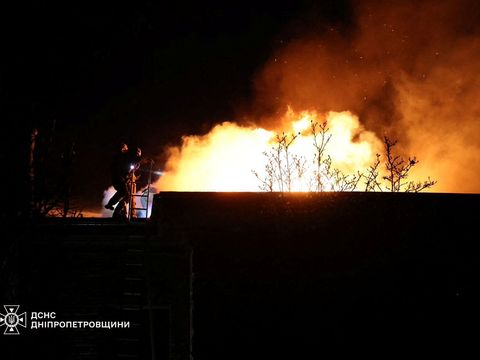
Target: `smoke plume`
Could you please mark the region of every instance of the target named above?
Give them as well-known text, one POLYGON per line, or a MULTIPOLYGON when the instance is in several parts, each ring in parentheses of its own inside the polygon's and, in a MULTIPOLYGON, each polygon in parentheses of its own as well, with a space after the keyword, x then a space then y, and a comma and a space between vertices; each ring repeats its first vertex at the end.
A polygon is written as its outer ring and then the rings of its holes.
MULTIPOLYGON (((160 190, 231 191, 258 191, 256 179, 252 177, 251 170, 259 170, 265 160, 260 153, 269 147, 273 131, 287 131, 305 112, 317 119, 342 114, 355 126, 342 133, 348 148, 355 149, 355 144, 368 139, 368 157, 354 163, 361 172, 365 169, 365 159, 373 161, 383 135, 400 141, 395 149, 403 157, 416 156, 421 162, 414 168, 409 180, 421 181, 430 177, 438 182, 432 190, 442 192, 480 192, 480 119, 480 32, 480 3, 468 0, 436 0, 414 1, 409 0, 400 2, 360 1, 353 3, 352 17, 348 24, 320 27, 313 23, 316 16, 306 16, 304 21, 298 18, 296 24, 302 23, 302 30, 289 37, 259 72, 254 81, 256 93, 252 114, 248 118, 248 127, 228 122, 214 127, 209 134, 198 136, 185 136, 181 147, 169 149, 169 158, 166 164, 166 174, 157 185, 160 190), (294 118, 285 115, 286 109, 293 109, 294 118)), ((346 152, 337 147, 333 159, 346 152)), ((340 167, 345 166, 349 159, 343 159, 340 167)))
MULTIPOLYGON (((361 1, 354 4, 354 27, 350 23, 348 31, 339 27, 328 28, 318 33, 311 32, 287 43, 275 53, 256 79, 257 98, 256 107, 260 109, 284 109, 288 104, 296 109, 315 109, 320 112, 333 111, 350 111, 357 115, 367 130, 374 131, 380 138, 385 134, 398 139, 403 155, 415 155, 420 161, 415 174, 420 177, 430 176, 439 181, 433 190, 449 192, 480 192, 480 163, 478 159, 480 145, 480 50, 480 3, 473 1, 442 0, 393 2, 361 1)), ((270 127, 275 121, 275 116, 269 116, 265 123, 270 127)))

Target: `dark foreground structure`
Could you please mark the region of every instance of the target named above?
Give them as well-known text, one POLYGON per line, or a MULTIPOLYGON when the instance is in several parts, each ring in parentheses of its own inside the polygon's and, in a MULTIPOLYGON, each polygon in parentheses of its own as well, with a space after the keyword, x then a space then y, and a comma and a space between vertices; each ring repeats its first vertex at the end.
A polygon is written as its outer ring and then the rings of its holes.
POLYGON ((3 359, 43 358, 54 359, 235 359, 314 358, 347 352, 362 355, 379 354, 387 358, 398 353, 417 354, 419 349, 429 351, 477 351, 479 310, 478 286, 480 273, 478 231, 480 195, 359 193, 286 194, 268 193, 162 193, 155 197, 151 220, 145 223, 119 224, 104 219, 58 220, 9 226, 16 233, 2 237, 1 304, 19 304, 29 317, 32 312, 56 312, 56 320, 129 321, 129 329, 39 329, 19 328, 20 336, 0 336, 3 359))

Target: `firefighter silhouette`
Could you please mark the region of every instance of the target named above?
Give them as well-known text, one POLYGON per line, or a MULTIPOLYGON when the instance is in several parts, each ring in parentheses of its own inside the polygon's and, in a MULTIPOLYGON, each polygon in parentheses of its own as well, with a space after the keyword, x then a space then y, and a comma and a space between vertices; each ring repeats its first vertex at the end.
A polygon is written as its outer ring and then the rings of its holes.
POLYGON ((122 142, 119 147, 119 151, 114 155, 111 170, 112 185, 116 191, 116 192, 110 199, 105 206, 105 209, 114 210, 112 217, 124 219, 128 217, 127 212, 127 205, 131 202, 132 188, 136 180, 135 171, 139 168, 141 160, 141 149, 137 147, 131 148, 124 142, 122 142))

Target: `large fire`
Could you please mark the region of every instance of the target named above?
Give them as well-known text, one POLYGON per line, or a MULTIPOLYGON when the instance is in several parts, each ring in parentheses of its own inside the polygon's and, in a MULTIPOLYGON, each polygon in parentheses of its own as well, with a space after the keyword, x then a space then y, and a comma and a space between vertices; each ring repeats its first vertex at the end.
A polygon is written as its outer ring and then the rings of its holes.
MULTIPOLYGON (((276 134, 299 134, 289 150, 305 161, 310 172, 290 186, 293 191, 315 191, 309 182, 315 153, 311 130, 312 121, 321 124, 327 120, 331 140, 324 155, 332 157, 332 167, 350 176, 366 171, 376 160, 376 153, 384 154, 383 134, 399 140, 395 153, 408 160, 408 156, 417 156, 420 162, 407 177, 409 181, 439 180, 431 191, 477 193, 480 189, 478 152, 480 148, 480 83, 477 75, 480 71, 480 47, 479 2, 471 0, 437 0, 389 2, 364 0, 352 3, 352 20, 344 26, 318 27, 309 16, 296 24, 302 24, 300 31, 281 41, 268 62, 255 74, 251 112, 251 125, 235 122, 221 122, 204 135, 185 135, 180 146, 168 148, 168 161, 162 169, 164 174, 154 186, 159 191, 259 191, 268 166, 268 154, 277 144, 276 134), (277 110, 284 115, 272 116, 277 110)), ((380 181, 385 174, 385 165, 383 161, 378 168, 380 181)), ((356 189, 365 190, 364 177, 356 189)), ((324 191, 329 191, 330 185, 326 180, 324 191)))
MULTIPOLYGON (((320 27, 306 18, 306 25, 278 45, 270 59, 253 79, 254 89, 253 105, 254 123, 264 128, 258 128, 226 123, 216 126, 208 135, 184 137, 180 148, 171 149, 165 176, 159 180, 159 190, 258 191, 259 181, 251 172, 264 170, 266 158, 261 154, 275 143, 273 133, 302 131, 294 149, 307 159, 312 153, 312 142, 306 131, 310 119, 328 120, 332 139, 327 150, 338 168, 347 173, 364 170, 375 158, 375 152, 383 153, 380 140, 385 134, 399 141, 395 152, 405 158, 416 156, 421 161, 409 175, 409 180, 422 181, 430 177, 438 182, 431 191, 475 193, 480 191, 478 152, 480 148, 480 85, 477 74, 480 70, 480 26, 478 20, 480 6, 477 0, 439 0, 384 2, 363 0, 352 3, 352 20, 345 26, 320 27), (289 111, 284 116, 270 117, 276 111, 284 112, 289 104, 298 112, 289 111), (319 111, 303 112, 305 108, 319 111)), ((293 189, 308 189, 300 185, 293 189)), ((386 170, 383 163, 379 170, 386 170)))
MULTIPOLYGON (((266 153, 276 146, 276 134, 283 133, 297 136, 289 149, 290 154, 303 158, 307 172, 313 162, 315 151, 311 126, 313 122, 319 124, 327 122, 331 138, 326 149, 326 155, 330 155, 334 166, 347 174, 366 169, 375 159, 376 153, 381 152, 382 144, 375 134, 364 129, 356 116, 349 112, 330 112, 322 115, 315 111, 296 112, 289 108, 279 122, 280 126, 276 129, 266 129, 255 127, 242 126, 229 122, 225 122, 214 127, 208 134, 201 136, 183 136, 181 147, 169 148, 170 155, 166 165, 165 173, 155 186, 162 191, 259 191, 261 183, 258 177, 253 174, 254 170, 262 179, 265 175, 266 153)), ((311 191, 307 179, 311 179, 312 175, 307 173, 303 177, 304 181, 295 181, 292 185, 291 191, 311 191)))

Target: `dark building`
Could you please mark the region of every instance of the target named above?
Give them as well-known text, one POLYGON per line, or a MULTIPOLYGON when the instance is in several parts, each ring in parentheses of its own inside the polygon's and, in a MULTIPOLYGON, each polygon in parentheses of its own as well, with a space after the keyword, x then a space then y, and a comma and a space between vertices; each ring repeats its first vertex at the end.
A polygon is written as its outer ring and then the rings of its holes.
POLYGON ((30 321, 32 312, 56 312, 55 321, 90 321, 129 323, 128 328, 80 328, 28 329, 20 329, 21 335, 1 339, 5 345, 2 359, 30 359, 34 358, 59 359, 115 359, 126 358, 149 359, 189 359, 191 351, 191 248, 185 243, 160 239, 152 225, 147 223, 119 224, 106 219, 72 220, 49 219, 39 224, 33 224, 11 236, 11 246, 5 250, 6 254, 2 269, 2 304, 21 304, 21 311, 26 311, 30 321))
POLYGON ((6 359, 20 359, 32 354, 53 359, 108 359, 127 358, 150 359, 260 359, 317 357, 354 351, 358 354, 380 354, 387 357, 402 352, 475 349, 476 333, 471 330, 479 320, 477 283, 480 272, 478 236, 479 195, 356 193, 285 194, 272 193, 162 193, 155 197, 151 220, 145 223, 117 224, 107 220, 46 221, 16 230, 26 236, 10 238, 9 247, 4 247, 2 271, 2 302, 22 305, 24 311, 55 311, 58 319, 131 321, 130 329, 58 329, 26 330, 19 336, 0 339, 9 346, 6 359))

